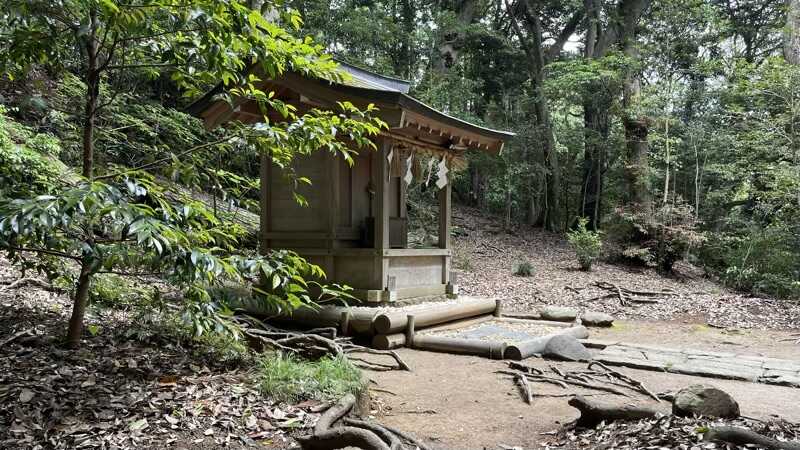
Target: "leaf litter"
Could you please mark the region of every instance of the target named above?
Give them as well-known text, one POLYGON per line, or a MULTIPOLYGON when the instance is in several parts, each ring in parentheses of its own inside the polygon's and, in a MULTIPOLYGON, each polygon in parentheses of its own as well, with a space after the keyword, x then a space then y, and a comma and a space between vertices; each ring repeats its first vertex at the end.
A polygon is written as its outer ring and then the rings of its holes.
POLYGON ((454 210, 453 221, 455 228, 453 267, 456 273, 461 294, 502 298, 506 311, 531 312, 544 305, 554 305, 606 312, 619 319, 654 320, 673 320, 680 317, 702 317, 709 324, 723 328, 797 329, 800 322, 800 303, 775 299, 756 297, 735 292, 717 283, 699 269, 683 262, 676 264, 678 275, 669 277, 659 274, 656 270, 597 262, 589 273, 579 270, 575 256, 562 235, 523 225, 513 225, 512 230, 505 230, 500 220, 486 216, 474 208, 459 207, 454 210), (667 291, 676 293, 653 303, 622 306, 617 298, 605 296, 609 292, 595 285, 598 281, 609 282, 628 289, 646 291, 667 291), (534 271, 530 277, 514 276, 514 266, 522 262, 530 262, 534 271))
MULTIPOLYGON (((0 292, 0 342, 6 343, 0 347, 0 449, 148 449, 287 448, 294 444, 293 436, 301 434, 316 423, 320 413, 310 411, 321 402, 308 401, 298 406, 274 402, 257 391, 253 375, 245 368, 213 360, 177 343, 164 340, 141 341, 125 337, 124 331, 132 325, 128 316, 114 313, 88 319, 106 330, 93 336, 88 333, 79 351, 62 349, 52 336, 62 336, 70 308, 69 298, 31 286, 0 292)), ((0 257, 0 280, 13 280, 20 276, 0 257)))

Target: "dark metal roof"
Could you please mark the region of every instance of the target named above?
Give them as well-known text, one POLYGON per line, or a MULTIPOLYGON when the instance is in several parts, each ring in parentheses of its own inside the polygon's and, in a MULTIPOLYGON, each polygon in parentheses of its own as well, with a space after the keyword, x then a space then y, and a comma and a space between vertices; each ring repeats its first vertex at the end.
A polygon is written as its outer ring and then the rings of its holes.
POLYGON ((357 87, 361 87, 380 90, 384 90, 401 92, 407 94, 410 89, 411 83, 406 80, 386 76, 375 73, 341 61, 337 60, 340 69, 350 74, 352 80, 344 80, 343 84, 357 87))
MULTIPOLYGON (((368 102, 397 106, 412 111, 443 123, 450 126, 458 128, 490 138, 505 141, 517 135, 513 132, 503 131, 480 126, 444 113, 408 95, 410 82, 373 73, 348 64, 339 62, 341 69, 351 75, 352 79, 338 83, 329 80, 305 78, 310 81, 326 86, 344 94, 360 98, 368 102)), ((188 113, 198 116, 213 103, 213 97, 223 90, 222 82, 202 97, 190 105, 186 109, 188 113)))

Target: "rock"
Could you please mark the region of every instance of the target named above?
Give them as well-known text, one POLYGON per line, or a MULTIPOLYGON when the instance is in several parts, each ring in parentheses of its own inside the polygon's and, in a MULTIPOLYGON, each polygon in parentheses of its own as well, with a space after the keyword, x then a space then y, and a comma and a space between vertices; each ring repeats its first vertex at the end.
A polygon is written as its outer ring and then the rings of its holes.
POLYGON ((577 317, 578 314, 576 310, 568 307, 550 306, 544 306, 539 311, 542 319, 547 320, 570 322, 574 321, 577 317))
POLYGON ((586 311, 581 317, 582 324, 587 326, 608 327, 612 326, 614 318, 608 314, 602 312, 592 311, 586 311))
POLYGON ((729 418, 737 418, 740 414, 740 409, 738 403, 727 393, 717 388, 708 385, 696 384, 682 389, 676 393, 673 402, 673 414, 679 416, 686 416, 699 415, 712 417, 729 418))
POLYGON ((573 336, 566 334, 559 334, 552 337, 547 343, 542 353, 544 356, 565 361, 588 361, 592 359, 591 353, 573 336))

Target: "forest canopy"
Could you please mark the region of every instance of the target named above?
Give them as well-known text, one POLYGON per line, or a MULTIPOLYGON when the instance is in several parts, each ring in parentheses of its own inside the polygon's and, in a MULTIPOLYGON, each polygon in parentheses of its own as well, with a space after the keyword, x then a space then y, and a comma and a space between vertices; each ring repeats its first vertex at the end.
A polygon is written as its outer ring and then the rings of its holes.
POLYGON ((463 202, 503 215, 508 223, 526 223, 561 232, 574 227, 579 217, 588 218, 590 228, 607 228, 612 257, 669 270, 676 259, 687 257, 721 277, 730 287, 786 297, 800 296, 800 25, 800 1, 687 0, 549 1, 518 0, 378 1, 346 0, 341 2, 290 1, 306 20, 301 31, 314 37, 339 59, 414 81, 413 94, 440 109, 490 126, 515 131, 520 137, 507 146, 500 160, 472 154, 469 172, 459 180, 454 192, 463 202))

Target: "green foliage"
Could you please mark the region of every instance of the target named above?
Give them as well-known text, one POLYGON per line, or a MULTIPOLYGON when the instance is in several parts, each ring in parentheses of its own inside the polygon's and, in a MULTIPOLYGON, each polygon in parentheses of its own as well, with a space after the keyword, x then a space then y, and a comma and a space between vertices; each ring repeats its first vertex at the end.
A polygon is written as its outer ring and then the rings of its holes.
POLYGON ((94 306, 110 307, 115 308, 132 308, 152 303, 158 296, 156 289, 149 289, 142 287, 140 283, 133 282, 126 278, 115 274, 98 274, 94 279, 90 289, 89 296, 90 304, 94 306))
POLYGON ((60 162, 50 156, 58 152, 59 144, 55 137, 45 134, 37 134, 8 117, 4 108, 0 105, 0 198, 27 195, 34 193, 45 193, 51 190, 55 182, 66 169, 60 162))
POLYGON ((526 260, 527 261, 522 261, 516 264, 513 270, 513 274, 517 276, 524 277, 531 277, 534 273, 534 267, 530 262, 526 260))
POLYGON ((569 243, 575 252, 581 269, 587 271, 591 269, 592 264, 600 255, 602 248, 601 232, 587 230, 588 218, 579 218, 575 229, 568 232, 567 237, 569 243))
POLYGON ((278 401, 289 402, 295 402, 307 399, 318 399, 325 400, 338 399, 348 393, 356 394, 364 388, 365 382, 360 371, 344 357, 325 357, 316 361, 303 360, 293 356, 278 353, 265 355, 260 361, 258 376, 259 386, 263 393, 278 401))
POLYGON ((212 330, 218 333, 236 334, 225 319, 225 309, 209 303, 208 286, 225 282, 256 283, 261 279, 267 281, 265 286, 254 289, 260 299, 278 311, 289 310, 314 301, 310 293, 312 286, 324 296, 339 295, 340 289, 335 286, 326 286, 317 281, 324 279, 323 271, 292 252, 278 251, 263 257, 245 257, 235 253, 240 230, 222 222, 199 204, 175 204, 167 200, 153 182, 128 180, 120 186, 98 182, 79 184, 75 187, 63 189, 59 196, 43 195, 28 199, 17 199, 0 203, 0 245, 7 249, 12 261, 45 265, 36 255, 45 255, 76 262, 83 273, 91 275, 122 271, 130 274, 156 273, 177 287, 185 287, 187 299, 185 321, 192 324, 198 336, 212 330))
MULTIPOLYGON (((261 12, 250 9, 245 1, 193 0, 189 4, 167 0, 148 0, 134 3, 126 0, 80 1, 67 1, 55 4, 48 1, 11 0, 3 3, 0 14, 8 31, 0 36, 0 46, 10 50, 0 63, 0 70, 9 75, 24 74, 33 64, 47 64, 54 68, 64 67, 81 57, 80 53, 87 40, 97 39, 105 70, 141 69, 152 76, 157 76, 159 70, 169 69, 173 80, 192 98, 204 93, 205 88, 222 80, 226 86, 251 86, 258 78, 242 70, 254 63, 269 77, 275 77, 287 68, 315 75, 337 77, 332 59, 321 54, 321 48, 309 40, 296 38, 279 24, 268 21, 261 12)), ((281 22, 296 30, 302 21, 297 12, 287 12, 281 22)), ((264 5, 267 10, 275 6, 270 1, 264 5)))
POLYGON ((638 209, 618 208, 616 212, 619 222, 615 228, 615 238, 621 241, 623 246, 622 255, 629 260, 645 265, 659 268, 665 271, 670 271, 675 262, 683 258, 690 249, 699 247, 706 239, 705 234, 698 229, 698 221, 691 207, 681 202, 659 206, 653 211, 645 211, 638 209))
POLYGON ((700 257, 709 269, 719 274, 722 281, 732 288, 757 294, 796 299, 800 298, 800 254, 797 250, 800 243, 795 227, 774 225, 764 229, 754 227, 740 234, 724 233, 714 234, 700 251, 700 257))
POLYGON ((202 335, 196 335, 196 328, 191 322, 187 320, 185 308, 176 308, 162 300, 132 305, 133 316, 129 327, 121 330, 115 330, 125 339, 131 339, 156 345, 178 345, 191 350, 197 355, 205 358, 212 364, 220 364, 233 367, 249 367, 254 360, 255 354, 248 346, 246 341, 241 339, 237 329, 235 333, 221 332, 217 333, 212 326, 202 335))

